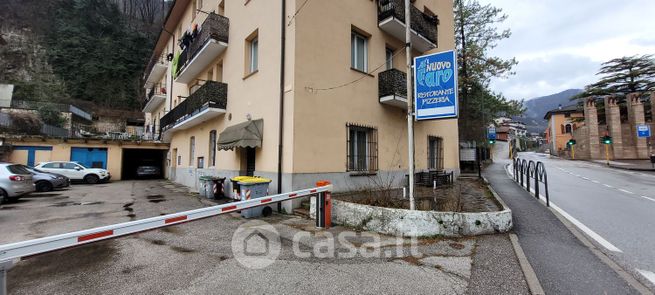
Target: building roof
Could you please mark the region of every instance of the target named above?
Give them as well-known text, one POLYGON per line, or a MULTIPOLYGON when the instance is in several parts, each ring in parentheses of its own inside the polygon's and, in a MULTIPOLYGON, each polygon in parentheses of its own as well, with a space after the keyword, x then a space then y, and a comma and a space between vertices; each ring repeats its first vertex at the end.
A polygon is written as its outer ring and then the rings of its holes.
POLYGON ((582 113, 582 111, 578 109, 578 104, 574 104, 572 105, 560 108, 557 108, 549 111, 545 114, 544 119, 548 120, 551 116, 555 114, 570 113, 582 113))

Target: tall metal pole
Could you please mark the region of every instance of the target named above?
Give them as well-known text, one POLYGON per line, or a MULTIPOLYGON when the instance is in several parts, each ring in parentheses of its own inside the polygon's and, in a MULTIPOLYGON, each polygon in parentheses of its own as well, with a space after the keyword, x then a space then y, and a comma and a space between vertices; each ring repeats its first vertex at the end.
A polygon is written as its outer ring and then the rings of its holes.
POLYGON ((410 23, 411 25, 410 0, 405 0, 405 24, 406 28, 405 32, 406 50, 407 76, 406 74, 407 80, 406 86, 408 106, 407 113, 408 137, 408 158, 409 182, 408 184, 409 190, 410 210, 415 210, 414 187, 414 173, 415 169, 414 164, 414 114, 412 78, 412 73, 411 40, 410 23))

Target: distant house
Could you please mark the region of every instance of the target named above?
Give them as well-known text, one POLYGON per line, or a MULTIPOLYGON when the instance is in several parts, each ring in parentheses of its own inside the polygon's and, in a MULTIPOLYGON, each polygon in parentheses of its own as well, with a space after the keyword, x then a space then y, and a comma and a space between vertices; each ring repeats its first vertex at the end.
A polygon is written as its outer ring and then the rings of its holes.
POLYGON ((545 131, 547 144, 550 146, 550 153, 554 155, 559 155, 562 151, 567 149, 567 142, 574 137, 572 134, 574 130, 584 125, 584 121, 581 121, 584 117, 583 111, 578 109, 578 105, 574 104, 566 107, 559 106, 558 108, 548 111, 544 117, 545 120, 548 120, 548 126, 545 131))

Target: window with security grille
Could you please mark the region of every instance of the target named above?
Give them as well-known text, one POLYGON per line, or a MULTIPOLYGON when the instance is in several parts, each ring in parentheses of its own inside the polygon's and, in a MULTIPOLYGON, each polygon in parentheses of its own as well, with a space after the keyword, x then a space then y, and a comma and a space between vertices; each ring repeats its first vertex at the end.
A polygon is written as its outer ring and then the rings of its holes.
POLYGON ((429 136, 428 139, 428 168, 431 170, 443 170, 443 139, 439 137, 429 136))
POLYGON ((347 131, 348 136, 347 141, 347 171, 377 171, 378 169, 377 130, 374 128, 350 124, 347 124, 347 131))
POLYGON ((217 131, 215 130, 211 130, 209 134, 209 153, 208 166, 211 167, 216 165, 216 151, 217 131))

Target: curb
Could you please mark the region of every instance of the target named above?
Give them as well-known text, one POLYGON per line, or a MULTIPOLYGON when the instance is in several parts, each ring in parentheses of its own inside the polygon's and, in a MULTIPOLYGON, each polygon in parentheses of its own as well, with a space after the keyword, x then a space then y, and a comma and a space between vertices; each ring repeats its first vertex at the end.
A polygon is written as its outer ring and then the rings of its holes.
MULTIPOLYGON (((509 237, 518 260, 525 279, 531 294, 538 295, 544 295, 545 293, 542 287, 534 270, 528 260, 519 242, 517 235, 513 233, 509 233, 509 237)), ((487 186, 497 200, 506 208, 511 210, 493 188, 489 182, 485 177, 482 177, 487 186)))
POLYGON ((509 237, 522 270, 530 291, 534 295, 544 295, 545 293, 542 287, 534 270, 528 260, 519 243, 517 235, 513 233, 509 233, 509 237))

